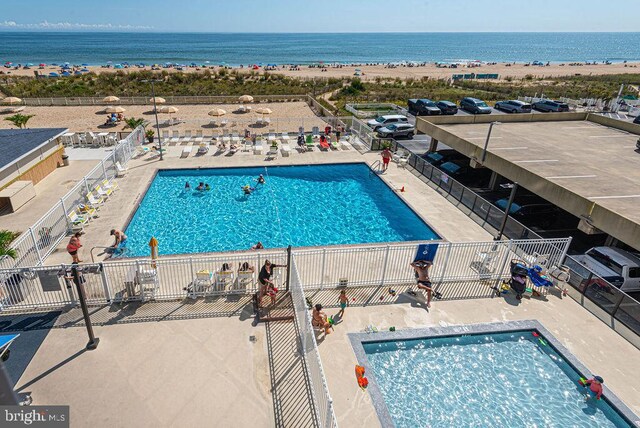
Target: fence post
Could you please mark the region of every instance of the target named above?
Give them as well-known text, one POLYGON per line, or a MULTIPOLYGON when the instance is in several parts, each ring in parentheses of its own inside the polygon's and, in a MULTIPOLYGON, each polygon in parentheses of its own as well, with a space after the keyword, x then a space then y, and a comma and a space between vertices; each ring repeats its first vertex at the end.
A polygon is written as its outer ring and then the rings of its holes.
POLYGON ((34 232, 33 231, 32 227, 29 227, 29 231, 32 239, 33 241, 33 245, 36 251, 37 256, 39 261, 39 265, 42 265, 44 261, 43 260, 38 247, 34 232))
POLYGON ((110 288, 109 285, 108 277, 104 268, 104 264, 103 263, 99 263, 102 282, 105 294, 106 302, 110 304, 111 302, 110 288))
POLYGON ((320 283, 320 287, 321 291, 323 289, 325 274, 325 270, 326 252, 326 248, 323 248, 321 265, 321 269, 320 273, 321 273, 320 283))
POLYGON ((108 178, 106 168, 104 164, 104 160, 102 160, 101 163, 105 179, 106 180, 110 179, 108 178))
POLYGON ((561 256, 558 261, 558 265, 560 265, 564 264, 564 261, 567 255, 568 250, 572 241, 572 236, 570 236, 567 241, 564 248, 562 253, 561 256))
POLYGON ((196 278, 196 274, 194 270, 193 259, 193 257, 189 257, 189 263, 192 276, 192 284, 195 282, 196 278))
POLYGON ((390 247, 391 246, 387 245, 383 264, 383 270, 382 272, 380 286, 384 286, 385 278, 387 269, 389 253, 390 253, 390 247))
POLYGON ((497 277, 496 282, 494 286, 496 290, 499 290, 498 286, 503 274, 503 272, 509 260, 512 250, 512 248, 513 240, 509 240, 505 256, 501 267, 497 274, 497 277))
POLYGON ((443 266, 442 271, 440 278, 438 282, 438 287, 444 280, 447 268, 449 261, 451 251, 454 244, 453 243, 449 243, 443 266))
POLYGON ((290 244, 287 248, 287 266, 286 291, 289 292, 290 290, 290 280, 291 272, 292 252, 292 247, 290 244))

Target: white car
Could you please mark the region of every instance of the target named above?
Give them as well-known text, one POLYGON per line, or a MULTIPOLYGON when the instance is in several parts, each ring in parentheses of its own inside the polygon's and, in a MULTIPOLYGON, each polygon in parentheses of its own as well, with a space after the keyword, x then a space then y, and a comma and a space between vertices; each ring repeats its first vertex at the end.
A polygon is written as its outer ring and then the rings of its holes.
POLYGON ((404 123, 408 123, 408 118, 403 115, 384 115, 374 119, 367 121, 367 125, 375 131, 382 127, 394 124, 404 123))

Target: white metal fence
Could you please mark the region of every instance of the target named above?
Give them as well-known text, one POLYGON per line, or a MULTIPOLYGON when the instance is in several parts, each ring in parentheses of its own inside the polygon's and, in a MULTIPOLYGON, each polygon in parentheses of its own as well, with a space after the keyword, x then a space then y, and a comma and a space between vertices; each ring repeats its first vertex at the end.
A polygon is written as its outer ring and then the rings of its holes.
POLYGON ((291 275, 289 279, 289 286, 294 308, 295 318, 302 354, 305 361, 305 368, 310 383, 315 415, 315 420, 319 428, 331 428, 338 427, 332 401, 327 384, 312 324, 310 311, 307 305, 302 283, 301 283, 295 256, 292 257, 291 275))
MULTIPOLYGON (((23 98, 20 104, 30 106, 82 106, 111 105, 115 103, 111 102, 106 102, 100 97, 46 97, 41 98, 23 98)), ((168 104, 219 104, 238 103, 238 96, 162 96, 168 104)), ((254 103, 301 101, 307 101, 307 94, 296 94, 288 95, 253 95, 254 103)), ((115 104, 126 105, 148 105, 152 104, 149 96, 124 97, 123 95, 115 104)))
POLYGON ((46 213, 14 241, 10 246, 17 251, 17 259, 6 257, 0 259, 0 268, 9 268, 25 266, 39 266, 43 264, 45 259, 54 251, 59 243, 68 233, 70 229, 68 214, 75 209, 78 205, 87 203, 86 194, 105 179, 109 180, 116 176, 117 172, 116 163, 120 163, 123 168, 135 153, 135 147, 140 145, 144 138, 144 129, 139 127, 118 143, 108 155, 86 175, 46 213))
MULTIPOLYGON (((285 262, 286 251, 277 250, 209 255, 194 255, 190 257, 151 259, 121 259, 98 263, 81 265, 84 274, 89 302, 93 304, 106 304, 128 300, 173 300, 191 297, 238 294, 250 294, 256 291, 256 272, 267 258, 277 264, 285 262), (245 262, 254 267, 254 273, 238 273, 240 264, 245 262)), ((399 243, 386 245, 364 245, 294 250, 298 274, 305 289, 335 288, 346 283, 349 287, 405 284, 415 282, 414 273, 409 264, 415 259, 419 243, 399 243)), ((545 258, 548 267, 562 265, 570 238, 545 240, 525 240, 457 243, 439 242, 430 276, 434 283, 503 279, 509 277, 509 260, 516 258, 532 264, 538 256, 545 258)), ((18 264, 8 269, 0 269, 0 302, 2 309, 28 310, 76 303, 73 294, 66 291, 67 283, 64 275, 68 265, 40 266, 38 258, 42 248, 48 248, 29 238, 24 245, 30 257, 21 259, 35 261, 30 265, 18 264)), ((64 219, 53 224, 61 225, 49 239, 67 233, 64 219)))

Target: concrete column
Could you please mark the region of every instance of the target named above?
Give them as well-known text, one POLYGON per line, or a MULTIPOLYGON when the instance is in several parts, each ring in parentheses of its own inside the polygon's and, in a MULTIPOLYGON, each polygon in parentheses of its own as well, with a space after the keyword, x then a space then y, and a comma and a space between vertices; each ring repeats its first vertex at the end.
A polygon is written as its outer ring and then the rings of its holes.
POLYGON ((435 152, 437 148, 438 144, 438 140, 432 137, 431 140, 428 152, 435 152))
POLYGON ((489 188, 493 191, 498 190, 499 183, 501 178, 502 178, 497 172, 493 171, 490 178, 489 183, 489 188))

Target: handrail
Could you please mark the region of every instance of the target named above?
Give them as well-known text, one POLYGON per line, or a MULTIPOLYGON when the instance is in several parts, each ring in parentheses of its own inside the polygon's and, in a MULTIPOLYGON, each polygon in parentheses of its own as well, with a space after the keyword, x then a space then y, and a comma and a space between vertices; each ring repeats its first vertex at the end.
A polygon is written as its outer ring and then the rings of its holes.
POLYGON ((95 263, 94 254, 93 255, 93 250, 98 248, 103 249, 108 249, 113 247, 107 246, 95 246, 91 248, 90 252, 92 263, 95 263))

